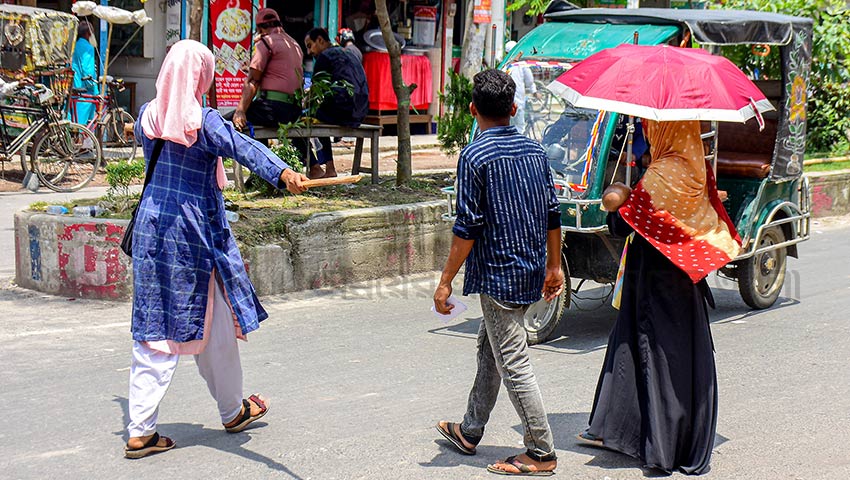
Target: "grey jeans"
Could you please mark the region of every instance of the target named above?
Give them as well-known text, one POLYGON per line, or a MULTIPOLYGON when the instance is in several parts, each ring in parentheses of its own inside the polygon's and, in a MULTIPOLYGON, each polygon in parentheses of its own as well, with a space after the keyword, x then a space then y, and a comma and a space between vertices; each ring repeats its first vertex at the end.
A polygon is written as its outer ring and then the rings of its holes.
POLYGON ((505 384, 509 397, 524 426, 524 443, 530 457, 540 461, 556 459, 553 438, 536 378, 533 372, 528 353, 527 335, 523 325, 523 317, 529 305, 516 305, 498 301, 481 293, 480 298, 483 315, 478 334, 477 373, 468 401, 468 407, 460 430, 468 440, 478 443, 483 435, 485 426, 494 407, 500 388, 500 379, 505 384))

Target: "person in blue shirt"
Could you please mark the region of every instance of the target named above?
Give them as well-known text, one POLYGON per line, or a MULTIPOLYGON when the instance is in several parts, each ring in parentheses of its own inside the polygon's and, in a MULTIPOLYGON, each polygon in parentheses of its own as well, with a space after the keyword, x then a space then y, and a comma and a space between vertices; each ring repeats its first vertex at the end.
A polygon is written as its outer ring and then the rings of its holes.
MULTIPOLYGON (((74 72, 73 81, 73 88, 83 90, 90 95, 97 95, 99 91, 97 80, 96 55, 94 47, 90 42, 92 32, 90 23, 84 20, 79 23, 76 43, 72 59, 72 68, 74 72)), ((84 125, 88 124, 94 117, 96 112, 96 104, 90 101, 75 101, 76 122, 84 125)))
POLYGON ((535 375, 531 367, 523 318, 529 306, 543 298, 550 302, 564 290, 564 277, 561 267, 561 238, 559 205, 545 151, 539 143, 520 134, 509 122, 518 109, 514 102, 515 83, 506 73, 496 70, 485 70, 474 77, 471 110, 482 133, 462 151, 458 163, 457 214, 449 256, 434 296, 434 308, 438 313, 448 314, 454 306, 447 302, 452 292, 452 282, 465 260, 464 295, 479 294, 483 316, 478 333, 477 374, 469 396, 467 410, 462 423, 440 421, 436 429, 462 453, 472 455, 481 438, 503 381, 524 429, 525 452, 488 466, 490 472, 507 475, 551 475, 557 464, 552 435, 535 375))

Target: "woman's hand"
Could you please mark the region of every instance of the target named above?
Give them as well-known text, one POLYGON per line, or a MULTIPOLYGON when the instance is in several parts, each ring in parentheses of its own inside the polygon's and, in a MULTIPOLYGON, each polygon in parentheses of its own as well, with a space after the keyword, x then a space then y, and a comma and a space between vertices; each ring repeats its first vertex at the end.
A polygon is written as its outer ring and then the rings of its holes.
POLYGON ((607 187, 603 193, 602 200, 603 209, 608 212, 614 212, 622 206, 628 198, 631 192, 630 188, 620 182, 616 182, 607 187))
POLYGON ((291 169, 287 168, 280 174, 280 180, 285 186, 288 191, 294 194, 299 194, 305 192, 308 188, 302 185, 304 181, 308 180, 308 178, 302 174, 294 171, 291 169))

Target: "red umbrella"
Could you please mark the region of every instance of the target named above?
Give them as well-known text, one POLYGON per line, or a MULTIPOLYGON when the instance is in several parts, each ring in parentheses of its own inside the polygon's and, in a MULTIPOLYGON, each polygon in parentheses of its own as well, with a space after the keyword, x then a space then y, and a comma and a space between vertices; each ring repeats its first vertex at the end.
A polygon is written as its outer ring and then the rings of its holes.
POLYGON ((760 112, 775 110, 759 89, 731 62, 723 57, 713 55, 701 49, 672 47, 667 45, 651 46, 625 44, 596 53, 580 62, 557 78, 547 88, 578 107, 609 111, 660 121, 689 120, 709 120, 743 122, 755 116, 763 124, 760 112))

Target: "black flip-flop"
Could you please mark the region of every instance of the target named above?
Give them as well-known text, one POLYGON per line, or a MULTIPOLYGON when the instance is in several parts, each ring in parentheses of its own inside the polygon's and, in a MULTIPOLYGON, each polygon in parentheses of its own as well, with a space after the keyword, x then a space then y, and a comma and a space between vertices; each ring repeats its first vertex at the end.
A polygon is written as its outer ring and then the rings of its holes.
POLYGON ((551 476, 555 474, 554 470, 534 470, 528 465, 516 460, 516 456, 512 456, 499 463, 503 463, 512 466, 518 470, 518 472, 510 472, 497 468, 493 465, 488 465, 487 470, 488 472, 501 475, 512 476, 551 476))
POLYGON ((476 451, 475 448, 470 449, 464 446, 462 439, 455 434, 454 426, 455 424, 451 422, 447 422, 446 425, 447 430, 441 427, 439 422, 435 426, 436 430, 443 435, 444 438, 449 441, 462 453, 466 455, 475 455, 476 451))
POLYGON ((168 437, 161 437, 158 433, 154 433, 153 435, 142 447, 134 449, 125 444, 124 452, 125 458, 132 459, 139 459, 149 455, 166 451, 175 447, 176 443, 168 437), (165 446, 158 446, 160 438, 167 440, 165 446))

